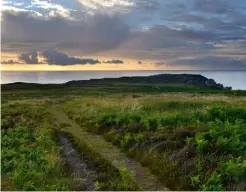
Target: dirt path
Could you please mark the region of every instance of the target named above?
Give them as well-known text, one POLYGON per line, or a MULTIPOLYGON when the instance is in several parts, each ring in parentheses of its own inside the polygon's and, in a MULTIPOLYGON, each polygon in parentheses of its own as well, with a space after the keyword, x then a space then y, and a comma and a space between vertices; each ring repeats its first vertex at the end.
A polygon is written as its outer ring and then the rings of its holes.
POLYGON ((96 172, 91 169, 88 165, 89 163, 87 159, 83 158, 83 156, 76 151, 71 142, 67 136, 63 134, 59 134, 59 144, 63 147, 61 152, 63 158, 70 169, 71 171, 71 175, 75 180, 74 185, 74 190, 93 191, 94 187, 94 180, 96 177, 96 172))
POLYGON ((118 169, 123 168, 121 167, 126 167, 132 172, 133 178, 137 184, 141 187, 142 190, 147 191, 153 191, 160 190, 164 191, 169 189, 164 187, 157 178, 157 177, 152 174, 147 168, 143 167, 137 162, 129 158, 115 146, 108 142, 104 140, 102 136, 89 133, 84 130, 67 116, 63 110, 58 106, 54 106, 51 111, 55 116, 58 122, 65 124, 69 124, 70 126, 62 130, 67 131, 84 142, 85 144, 89 146, 97 153, 103 158, 107 160, 112 163, 112 165, 118 169))

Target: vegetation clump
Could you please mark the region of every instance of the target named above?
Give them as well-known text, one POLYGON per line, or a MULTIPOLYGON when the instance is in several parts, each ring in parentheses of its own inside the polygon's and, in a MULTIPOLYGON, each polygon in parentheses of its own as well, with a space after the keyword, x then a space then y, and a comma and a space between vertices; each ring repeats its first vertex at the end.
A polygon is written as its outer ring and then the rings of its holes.
POLYGON ((1 163, 3 190, 26 190, 30 191, 37 190, 68 190, 72 179, 69 179, 63 169, 63 163, 59 156, 60 148, 56 146, 55 142, 52 139, 52 129, 50 120, 47 115, 42 110, 35 108, 31 108, 27 106, 14 105, 12 106, 7 106, 2 109, 3 114, 2 118, 1 145, 2 149, 1 154, 1 163))

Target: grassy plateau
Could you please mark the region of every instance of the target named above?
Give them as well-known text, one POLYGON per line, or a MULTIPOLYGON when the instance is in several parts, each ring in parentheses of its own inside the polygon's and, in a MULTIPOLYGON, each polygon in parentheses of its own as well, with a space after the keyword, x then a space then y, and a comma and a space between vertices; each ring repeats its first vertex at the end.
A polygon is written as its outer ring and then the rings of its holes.
POLYGON ((171 84, 159 84, 107 82, 102 84, 64 85, 13 84, 2 85, 1 128, 1 189, 6 190, 58 190, 62 191, 75 190, 155 190, 162 185, 167 190, 236 191, 246 191, 246 91, 221 90, 197 85, 171 84), (66 149, 73 150, 74 155, 66 153, 66 149), (112 159, 123 159, 115 162, 112 159))

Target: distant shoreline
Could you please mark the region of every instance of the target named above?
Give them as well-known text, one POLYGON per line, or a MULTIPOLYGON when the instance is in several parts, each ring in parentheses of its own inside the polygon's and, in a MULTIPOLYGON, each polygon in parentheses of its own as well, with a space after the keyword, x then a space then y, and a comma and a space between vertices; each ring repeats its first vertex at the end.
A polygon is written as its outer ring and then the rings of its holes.
POLYGON ((246 84, 243 82, 246 82, 246 71, 239 71, 235 70, 231 71, 219 70, 163 70, 126 70, 120 71, 112 70, 98 71, 91 70, 89 71, 2 71, 1 76, 1 84, 5 84, 17 82, 33 83, 46 84, 60 84, 65 83, 69 81, 76 80, 85 80, 107 78, 117 78, 126 76, 130 77, 137 76, 148 76, 160 74, 177 74, 184 73, 195 74, 199 74, 205 76, 206 78, 213 79, 218 82, 226 86, 232 87, 234 91, 235 90, 246 90, 246 84))
MULTIPOLYGON (((150 85, 168 85, 173 86, 181 84, 187 86, 192 85, 201 87, 205 88, 209 88, 221 90, 230 90, 233 88, 231 87, 225 87, 223 84, 215 82, 213 79, 209 79, 199 74, 188 74, 184 73, 182 74, 162 74, 143 76, 126 76, 114 78, 101 78, 86 80, 74 80, 59 84, 58 85, 72 86, 74 87, 86 85, 101 85, 130 84, 128 85, 140 84, 145 85, 143 84, 150 85)), ((33 85, 38 85, 40 84, 31 83, 15 82, 17 83, 4 84, 2 85, 8 86, 6 87, 10 86, 33 85)), ((45 84, 48 85, 53 85, 51 84, 45 84)))

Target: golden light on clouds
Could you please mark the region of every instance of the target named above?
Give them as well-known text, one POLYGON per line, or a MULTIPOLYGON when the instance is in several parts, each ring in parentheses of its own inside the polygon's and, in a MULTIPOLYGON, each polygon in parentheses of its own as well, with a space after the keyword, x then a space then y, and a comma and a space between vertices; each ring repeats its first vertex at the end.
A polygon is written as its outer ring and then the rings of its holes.
MULTIPOLYGON (((167 65, 165 61, 143 60, 140 61, 135 59, 129 59, 121 57, 104 57, 99 54, 97 55, 88 55, 84 58, 93 58, 98 59, 102 63, 98 64, 88 64, 66 65, 61 65, 57 64, 57 65, 46 64, 45 62, 45 58, 39 55, 39 60, 45 64, 30 64, 21 63, 5 64, 1 64, 1 70, 4 71, 78 71, 89 70, 87 71, 108 70, 114 71, 121 70, 192 70, 192 67, 186 66, 177 66, 167 65), (105 63, 103 62, 107 61, 111 61, 114 60, 120 60, 124 62, 123 64, 105 63)), ((6 61, 11 60, 16 61, 20 53, 11 53, 3 52, 1 56, 1 61, 6 61)), ((74 56, 79 58, 79 56, 74 56)))
POLYGON ((151 64, 142 65, 135 62, 128 62, 130 63, 118 64, 98 64, 92 65, 88 64, 84 65, 78 65, 62 66, 58 65, 38 64, 32 64, 34 65, 28 64, 5 64, 1 66, 3 71, 67 71, 86 70, 158 70, 156 69, 158 68, 151 64))
MULTIPOLYGON (((60 65, 38 64, 22 64, 18 63, 14 64, 1 64, 1 70, 6 71, 67 71, 86 70, 157 70, 161 68, 157 66, 156 66, 153 61, 149 60, 143 60, 140 64, 138 60, 128 59, 116 57, 112 58, 113 57, 105 57, 97 56, 96 60, 97 59, 103 63, 101 63, 99 64, 90 64, 80 65, 82 64, 74 65, 60 65), (109 63, 111 64, 104 63, 103 62, 104 61, 109 61, 114 59, 116 59, 124 61, 124 63, 122 64, 115 64, 109 63)), ((1 61, 6 61, 11 60, 15 61, 17 57, 18 59, 18 54, 6 53, 2 53, 1 61)), ((44 62, 44 58, 40 57, 39 56, 40 61, 44 62)), ((166 67, 162 69, 164 69, 169 70, 166 67)), ((89 56, 87 57, 92 57, 93 59, 93 56, 89 56)))

